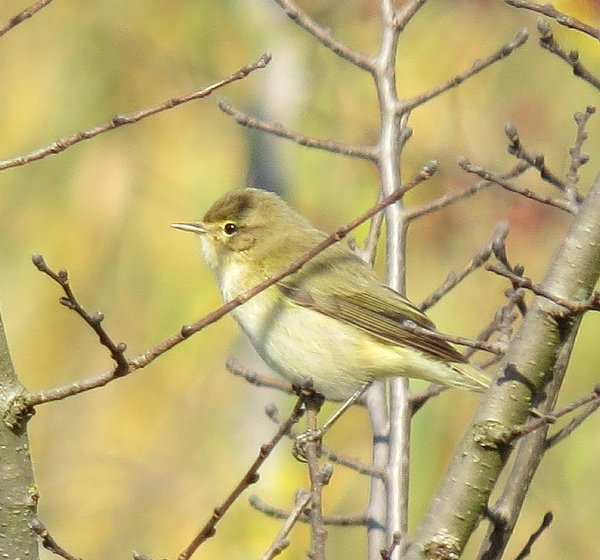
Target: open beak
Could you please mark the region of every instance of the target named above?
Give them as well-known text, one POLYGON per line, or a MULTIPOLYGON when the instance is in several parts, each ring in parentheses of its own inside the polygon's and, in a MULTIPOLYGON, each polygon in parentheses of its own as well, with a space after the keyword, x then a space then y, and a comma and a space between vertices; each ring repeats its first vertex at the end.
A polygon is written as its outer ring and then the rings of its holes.
POLYGON ((202 234, 208 232, 207 228, 200 222, 196 222, 194 223, 175 223, 171 224, 171 227, 184 231, 190 232, 196 234, 202 234))

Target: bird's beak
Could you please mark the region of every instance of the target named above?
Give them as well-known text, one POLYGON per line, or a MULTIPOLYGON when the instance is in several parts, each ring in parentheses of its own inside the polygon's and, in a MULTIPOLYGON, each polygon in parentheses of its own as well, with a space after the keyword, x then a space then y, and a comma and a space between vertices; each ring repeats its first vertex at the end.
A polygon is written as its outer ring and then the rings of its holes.
POLYGON ((175 223, 171 224, 171 227, 184 231, 190 232, 196 234, 203 234, 208 232, 208 230, 203 223, 199 222, 193 223, 175 223))

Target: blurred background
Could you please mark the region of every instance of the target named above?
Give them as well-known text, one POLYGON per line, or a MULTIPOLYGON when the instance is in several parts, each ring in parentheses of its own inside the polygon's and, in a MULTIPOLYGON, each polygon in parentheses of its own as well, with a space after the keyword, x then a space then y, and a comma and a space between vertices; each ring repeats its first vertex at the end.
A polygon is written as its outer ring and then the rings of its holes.
MULTIPOLYGON (((83 142, 62 154, 0 173, 0 305, 19 379, 31 390, 67 383, 111 367, 109 358, 88 327, 58 302, 59 289, 31 265, 30 254, 41 252, 52 268, 67 267, 78 297, 90 311, 102 310, 109 334, 128 345, 131 356, 143 351, 220 305, 216 284, 200 257, 195 238, 170 229, 169 223, 199 218, 214 199, 233 187, 247 185, 275 188, 318 226, 329 232, 371 206, 377 195, 377 172, 370 163, 301 147, 244 130, 218 109, 216 95, 83 142)), ((8 158, 44 146, 57 138, 212 83, 270 50, 272 65, 218 92, 242 109, 310 135, 362 144, 374 143, 378 129, 377 98, 370 79, 322 47, 267 0, 91 1, 58 0, 0 39, 0 158, 8 158)), ((223 364, 230 354, 252 367, 257 365, 231 318, 225 317, 139 372, 99 390, 39 408, 30 425, 31 448, 41 497, 40 516, 56 539, 72 554, 87 558, 128 558, 134 548, 156 558, 176 556, 234 485, 274 429, 263 410, 272 401, 286 414, 293 398, 252 386, 228 373, 223 364)), ((573 113, 597 102, 598 92, 571 75, 570 68, 537 46, 536 15, 493 1, 429 1, 401 37, 397 72, 400 96, 414 96, 462 71, 527 27, 532 38, 508 58, 414 112, 410 123, 414 131, 402 162, 407 178, 431 158, 440 161, 439 174, 407 198, 410 207, 475 182, 455 165, 460 154, 494 171, 505 171, 516 162, 506 153, 505 122, 514 121, 528 150, 544 152, 548 165, 559 175, 566 174, 575 133, 573 113)), ((540 280, 568 224, 562 213, 490 187, 476 198, 414 223, 409 235, 408 296, 418 304, 452 271, 462 268, 489 240, 498 220, 510 220, 509 257, 540 280)), ((507 556, 514 557, 550 509, 556 521, 534 547, 535 558, 594 558, 597 548, 590 536, 600 522, 600 502, 595 481, 600 465, 599 417, 595 417, 547 455, 534 481, 507 556)), ((417 525, 479 398, 449 390, 417 414, 414 424, 411 523, 417 525)), ((506 282, 480 271, 429 312, 441 330, 474 337, 503 301, 506 282)), ((281 523, 253 511, 244 498, 237 502, 201 555, 234 559, 258 557, 269 546, 281 523)), ((376 53, 380 39, 377 1, 305 0, 297 2, 339 38, 366 52, 376 53)), ((297 488, 307 486, 306 468, 292 459, 288 442, 269 459, 251 492, 277 507, 289 508, 297 488)), ((598 318, 586 317, 561 399, 563 403, 590 391, 598 379, 598 318)), ((338 466, 324 496, 327 514, 361 513, 365 504, 369 480, 338 466)), ((347 415, 327 437, 328 447, 368 462, 370 447, 366 414, 359 408, 347 415)), ((365 533, 359 529, 330 528, 330 558, 364 558, 365 533)), ((576 48, 590 69, 600 74, 598 47, 591 38, 551 25, 565 49, 576 48)), ((596 115, 588 128, 591 163, 582 170, 580 185, 584 193, 596 173, 600 142, 596 115)), ((561 1, 554 5, 596 26, 600 25, 599 2, 561 1)), ((296 527, 286 558, 303 557, 308 541, 307 527, 296 527)), ((27 6, 27 0, 0 3, 2 22, 27 6)), ((550 193, 531 172, 523 184, 550 193)), ((356 231, 357 242, 364 240, 365 228, 356 231)))

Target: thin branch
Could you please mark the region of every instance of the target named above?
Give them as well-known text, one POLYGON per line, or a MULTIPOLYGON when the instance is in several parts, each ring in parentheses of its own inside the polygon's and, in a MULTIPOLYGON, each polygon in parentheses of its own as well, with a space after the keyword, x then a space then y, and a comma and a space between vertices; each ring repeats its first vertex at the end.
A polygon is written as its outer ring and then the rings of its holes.
POLYGON ((594 401, 578 416, 570 421, 567 425, 551 436, 547 438, 544 444, 544 449, 546 450, 551 448, 568 437, 588 418, 600 407, 600 399, 594 401))
POLYGON ((492 264, 488 264, 484 267, 490 271, 509 279, 515 284, 531 291, 535 294, 543 297, 565 308, 572 314, 579 314, 591 310, 596 310, 600 309, 600 298, 598 293, 594 292, 591 297, 585 302, 577 302, 568 300, 550 292, 539 285, 534 283, 530 278, 520 276, 508 269, 504 265, 500 266, 492 264))
MULTIPOLYGON (((442 196, 420 206, 405 210, 405 216, 407 220, 411 221, 447 207, 455 203, 470 197, 495 183, 492 181, 487 181, 483 180, 461 190, 449 193, 442 196)), ((523 174, 530 166, 527 162, 519 161, 517 165, 507 172, 499 176, 503 180, 512 179, 523 174)))
POLYGON ((394 552, 401 545, 402 541, 402 535, 399 533, 394 533, 392 536, 392 542, 389 548, 381 551, 381 556, 382 560, 391 560, 394 552))
MULTIPOLYGON (((354 229, 401 198, 407 192, 432 176, 436 168, 435 162, 431 162, 420 171, 415 178, 358 217, 336 231, 306 253, 264 281, 236 297, 194 323, 182 327, 179 332, 166 339, 154 347, 128 361, 129 368, 125 375, 145 367, 166 352, 194 334, 202 330, 251 298, 278 282, 283 278, 300 270, 306 263, 329 247, 343 239, 354 229)), ((111 369, 91 377, 86 378, 74 383, 30 394, 18 402, 13 405, 26 408, 68 397, 106 385, 115 379, 115 370, 111 369)))
POLYGON ((31 259, 37 269, 47 275, 61 287, 66 296, 60 298, 59 302, 79 315, 85 322, 97 335, 101 345, 108 349, 112 358, 116 363, 113 375, 118 377, 127 373, 129 369, 129 365, 125 356, 127 346, 124 342, 115 343, 103 327, 104 314, 100 311, 90 314, 79 302, 76 297, 70 284, 68 273, 65 269, 61 269, 55 272, 48 267, 42 256, 38 254, 34 254, 31 259))
POLYGON ((596 404, 600 399, 600 384, 593 389, 592 393, 575 400, 556 411, 546 414, 542 414, 537 418, 521 426, 518 426, 511 429, 511 439, 515 439, 520 438, 540 428, 554 423, 560 418, 584 406, 591 404, 596 404))
POLYGON ((227 359, 225 366, 228 371, 234 375, 242 378, 249 383, 258 387, 266 387, 280 391, 287 394, 295 394, 292 385, 287 381, 263 374, 245 367, 232 357, 227 359))
MULTIPOLYGON (((305 441, 302 450, 307 462, 310 484, 310 499, 311 505, 309 514, 311 530, 311 547, 310 556, 311 560, 326 560, 326 547, 327 531, 324 525, 322 507, 322 494, 324 485, 328 483, 330 476, 323 471, 318 460, 319 455, 320 439, 308 437, 305 441)), ((308 433, 317 433, 318 429, 317 417, 324 400, 322 396, 313 392, 304 399, 306 411, 308 433)))
POLYGON ((459 158, 459 166, 466 171, 477 175, 487 181, 491 181, 509 191, 516 193, 540 203, 555 207, 565 211, 571 214, 576 214, 576 210, 571 203, 565 200, 538 194, 528 189, 520 187, 508 182, 478 166, 472 164, 465 158, 459 158))
POLYGON ((220 100, 218 105, 221 110, 232 117, 240 125, 259 130, 283 138, 288 139, 298 144, 306 147, 315 148, 334 153, 352 157, 360 158, 376 162, 378 158, 377 147, 355 145, 332 140, 328 140, 307 136, 289 129, 279 124, 272 124, 262 120, 254 118, 244 113, 225 100, 220 100))
POLYGON ((304 11, 290 0, 274 0, 284 11, 287 16, 298 25, 310 33, 322 44, 337 55, 358 67, 370 72, 372 72, 374 67, 374 61, 372 57, 366 54, 352 48, 335 38, 328 30, 321 26, 304 11))
POLYGON ((552 5, 548 4, 543 5, 530 2, 523 0, 505 0, 506 3, 517 8, 522 8, 537 12, 550 18, 553 19, 563 26, 578 30, 589 35, 594 38, 600 40, 600 29, 591 26, 571 16, 565 14, 555 9, 552 5))
POLYGON ((270 61, 272 56, 268 53, 264 53, 256 62, 245 66, 229 76, 210 85, 186 95, 172 98, 150 107, 133 113, 118 115, 106 122, 86 130, 77 132, 71 135, 63 137, 44 147, 24 155, 9 159, 0 161, 0 170, 24 165, 28 163, 42 159, 50 155, 61 153, 76 144, 122 126, 136 123, 148 117, 191 101, 207 97, 216 90, 226 85, 244 78, 251 73, 266 66, 270 61))
POLYGON ((59 545, 49 532, 43 523, 38 518, 34 518, 31 523, 32 530, 39 536, 44 548, 66 560, 82 560, 82 559, 71 554, 59 545))
POLYGON ((281 424, 273 438, 266 444, 262 445, 258 454, 255 460, 229 495, 221 505, 215 508, 211 517, 201 529, 191 542, 178 556, 178 560, 188 560, 201 544, 213 536, 216 531, 216 526, 221 519, 241 494, 245 490, 251 485, 257 482, 259 478, 258 471, 262 465, 278 443, 285 435, 292 425, 298 422, 304 413, 304 407, 305 397, 300 395, 290 415, 285 422, 281 424))
POLYGON ((500 244, 504 245, 504 243, 509 232, 509 227, 507 222, 503 220, 496 228, 492 241, 472 257, 470 261, 462 271, 456 272, 453 271, 448 274, 445 281, 429 296, 423 301, 419 307, 423 311, 425 311, 434 305, 469 275, 487 262, 494 252, 494 248, 500 244))
POLYGON ((410 21, 425 4, 428 0, 413 0, 400 7, 402 8, 397 9, 394 15, 393 24, 396 29, 401 33, 410 21))
POLYGON ((587 106, 584 112, 576 112, 574 118, 577 128, 577 132, 574 144, 569 150, 571 160, 569 170, 566 177, 566 193, 569 200, 578 200, 580 196, 576 188, 579 178, 578 174, 580 167, 589 162, 589 154, 582 152, 582 146, 589 136, 585 128, 590 117, 594 114, 596 110, 594 106, 587 106))
POLYGON ((554 517, 552 512, 547 512, 544 516, 542 521, 538 529, 531 535, 526 544, 522 550, 517 556, 514 560, 522 560, 530 555, 533 546, 538 539, 546 529, 550 526, 552 522, 554 517))
POLYGON ((303 490, 299 490, 296 495, 294 506, 286 517, 283 525, 269 548, 262 557, 262 560, 271 560, 283 552, 289 545, 288 535, 295 524, 298 522, 311 498, 310 492, 303 490))
POLYGON ((408 112, 447 91, 458 86, 467 79, 480 72, 495 63, 507 57, 515 50, 523 45, 528 40, 528 31, 522 28, 515 36, 513 40, 501 46, 497 51, 482 59, 477 59, 470 68, 445 82, 418 96, 403 102, 398 105, 398 111, 402 113, 408 112))
MULTIPOLYGON (((367 523, 367 519, 363 513, 356 515, 323 515, 323 522, 325 526, 348 527, 365 526, 367 523)), ((249 502, 252 507, 269 517, 276 519, 287 519, 290 514, 290 512, 266 503, 257 496, 254 495, 249 498, 249 502)), ((310 523, 309 511, 305 510, 300 513, 298 521, 305 524, 310 523)))
POLYGON ((596 88, 600 90, 600 79, 589 71, 579 60, 579 55, 577 50, 572 50, 567 53, 555 40, 549 24, 543 20, 539 20, 537 26, 540 36, 540 43, 541 47, 558 56, 572 67, 573 74, 578 77, 588 82, 596 88))
POLYGON ((28 19, 52 2, 52 0, 39 0, 19 13, 12 17, 0 27, 0 38, 7 32, 28 19))
POLYGON ((539 172, 542 179, 547 182, 559 188, 562 192, 566 192, 566 185, 561 179, 546 166, 544 155, 540 153, 530 154, 524 147, 521 142, 517 127, 514 123, 507 123, 504 130, 509 142, 507 149, 510 154, 526 162, 532 167, 536 168, 539 172))

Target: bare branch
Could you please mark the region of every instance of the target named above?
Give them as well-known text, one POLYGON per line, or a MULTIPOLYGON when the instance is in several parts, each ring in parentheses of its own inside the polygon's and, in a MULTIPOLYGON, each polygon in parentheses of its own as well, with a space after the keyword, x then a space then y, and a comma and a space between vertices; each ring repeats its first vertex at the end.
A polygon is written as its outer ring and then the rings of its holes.
POLYGON ((480 72, 486 68, 510 55, 515 50, 524 44, 528 38, 528 31, 522 28, 515 36, 513 40, 501 46, 497 51, 482 59, 477 59, 469 69, 455 76, 446 82, 418 96, 400 103, 398 107, 398 111, 403 113, 408 112, 447 91, 459 85, 467 79, 480 72))
MULTIPOLYGON (((320 439, 308 437, 303 446, 303 453, 307 461, 310 484, 311 507, 309 515, 311 530, 311 547, 310 556, 311 560, 325 560, 326 556, 325 550, 327 534, 323 519, 322 504, 322 496, 323 486, 328 483, 331 473, 326 473, 321 467, 318 460, 319 455, 320 439)), ((324 400, 322 396, 314 392, 305 397, 305 401, 308 433, 317 433, 318 429, 317 416, 324 400)), ((328 470, 331 471, 331 465, 328 470)))
POLYGON ((540 173, 541 178, 545 181, 559 188, 562 192, 566 192, 566 185, 558 176, 548 169, 545 163, 545 158, 543 154, 539 153, 531 154, 522 145, 516 125, 513 123, 507 123, 505 126, 505 133, 509 140, 509 144, 507 149, 510 154, 526 162, 531 166, 537 169, 540 173))
POLYGON ((396 11, 393 21, 394 26, 400 33, 407 26, 411 19, 415 16, 419 9, 423 7, 428 0, 413 0, 408 2, 396 11))
POLYGON ((99 311, 91 314, 80 304, 75 295, 70 284, 68 273, 65 269, 61 269, 56 273, 48 267, 42 255, 34 254, 32 260, 36 268, 54 280, 63 290, 66 295, 59 300, 61 304, 77 313, 85 322, 97 335, 101 345, 106 347, 109 351, 112 358, 117 364, 113 372, 114 378, 127 374, 129 369, 129 365, 125 356, 127 346, 124 342, 115 343, 103 327, 101 323, 104 319, 103 313, 99 311))
MULTIPOLYGON (((120 376, 126 375, 144 367, 169 350, 189 337, 215 322, 235 308, 239 306, 285 277, 298 271, 311 259, 335 243, 343 239, 354 229, 401 198, 404 194, 428 178, 435 172, 436 166, 435 162, 431 162, 421 170, 415 178, 358 217, 339 229, 309 251, 272 276, 248 291, 244 292, 194 323, 182 327, 179 332, 166 339, 154 347, 128 361, 128 371, 120 376)), ((74 383, 41 391, 27 396, 19 406, 31 407, 41 404, 61 399, 104 386, 115 379, 115 369, 105 371, 95 376, 86 378, 74 383)))
POLYGON ((532 547, 541 535, 551 524, 553 520, 553 516, 552 512, 547 512, 544 516, 542 521, 538 529, 531 535, 522 551, 518 554, 515 560, 522 560, 530 555, 532 547))
MULTIPOLYGON (((323 515, 323 524, 329 526, 345 527, 366 526, 367 520, 364 514, 356 515, 323 515)), ((289 516, 290 512, 266 503, 257 496, 254 495, 249 498, 250 505, 262 513, 270 517, 277 519, 285 519, 289 516)), ((310 522, 309 512, 303 511, 299 516, 298 521, 305 524, 310 522)))
POLYGON ((581 151, 582 147, 588 136, 587 132, 585 128, 589 119, 595 112, 595 106, 588 106, 584 112, 576 112, 574 117, 577 127, 577 132, 574 144, 569 150, 571 160, 569 170, 567 174, 566 189, 567 198, 572 201, 577 200, 581 197, 577 191, 576 185, 579 179, 578 174, 580 167, 589 162, 589 155, 581 151))
POLYGON ((477 175, 487 181, 491 181, 509 191, 516 193, 540 203, 555 207, 565 211, 574 215, 577 211, 569 201, 538 194, 528 189, 520 187, 508 182, 478 166, 472 164, 465 158, 459 158, 459 166, 466 171, 477 175))
POLYGON ((560 418, 584 406, 591 404, 596 404, 600 399, 600 385, 597 385, 591 393, 585 396, 575 400, 558 410, 547 414, 543 414, 522 426, 512 428, 511 433, 512 439, 520 438, 540 428, 554 423, 560 418))
POLYGON ((51 535, 43 523, 38 518, 34 518, 31 523, 31 528, 40 538, 44 548, 66 560, 82 560, 82 559, 71 554, 61 547, 51 535))
MULTIPOLYGON (((494 182, 484 180, 458 191, 449 193, 420 206, 405 210, 405 216, 407 220, 411 221, 434 212, 445 208, 455 203, 468 198, 488 187, 494 184, 494 182)), ((506 173, 499 176, 502 180, 512 179, 521 175, 531 166, 527 162, 519 161, 517 165, 506 173)))
POLYGON ((148 117, 191 101, 207 97, 216 90, 228 84, 242 79, 255 70, 265 67, 271 61, 271 54, 265 53, 257 61, 241 68, 236 72, 221 80, 184 96, 174 97, 151 107, 129 114, 118 115, 106 122, 89 129, 77 132, 71 135, 63 137, 44 147, 24 155, 9 159, 0 161, 0 170, 19 166, 42 159, 50 155, 61 153, 76 144, 122 126, 136 123, 148 117))
POLYGON ((392 536, 392 542, 389 548, 381 551, 381 556, 382 560, 391 560, 394 552, 402 543, 402 535, 399 533, 394 533, 392 536))
POLYGON ((587 302, 577 302, 568 300, 550 292, 541 286, 536 284, 530 279, 516 274, 504 266, 497 266, 492 264, 488 264, 484 267, 490 271, 509 279, 515 284, 519 286, 530 290, 537 295, 541 296, 567 309, 572 314, 578 314, 586 311, 600 309, 600 304, 598 292, 594 292, 587 302))
POLYGON ((311 498, 310 492, 303 490, 299 490, 296 495, 294 506, 285 518, 285 522, 278 533, 273 542, 262 558, 262 560, 271 560, 283 552, 289 545, 287 537, 294 525, 298 522, 311 498))
POLYGON ((262 446, 255 460, 229 495, 222 504, 214 509, 213 514, 187 547, 178 555, 178 560, 188 560, 201 544, 210 538, 215 535, 215 528, 217 524, 245 489, 257 482, 259 478, 258 471, 275 447, 293 425, 298 422, 304 413, 304 405, 305 397, 300 395, 290 415, 285 422, 281 424, 276 433, 270 441, 262 446))
POLYGON ((434 305, 452 289, 455 287, 470 274, 482 266, 491 257, 494 252, 494 247, 499 244, 503 245, 509 232, 508 222, 502 221, 496 228, 492 241, 472 257, 470 261, 463 270, 457 273, 453 271, 448 274, 446 280, 418 307, 423 311, 425 311, 434 305))
POLYGON ((550 18, 553 19, 562 25, 580 31, 600 40, 600 30, 585 23, 571 16, 569 16, 555 9, 552 5, 548 4, 543 5, 537 4, 523 0, 505 0, 506 3, 517 8, 522 8, 537 12, 550 18))
POLYGON ((579 55, 577 50, 572 50, 567 53, 555 40, 549 24, 545 20, 540 20, 537 27, 540 34, 540 43, 541 47, 556 55, 569 64, 572 68, 574 75, 581 78, 600 90, 600 79, 589 71, 579 60, 579 55))
POLYGON ((11 18, 0 27, 0 37, 13 28, 30 18, 36 13, 52 2, 52 0, 38 0, 38 1, 11 18))
POLYGON ((600 399, 592 401, 590 405, 580 414, 569 422, 565 427, 546 439, 544 446, 545 450, 553 447, 570 435, 590 416, 600 407, 600 399))
POLYGON ((284 11, 289 18, 312 35, 326 47, 337 55, 358 67, 370 72, 372 72, 374 67, 374 59, 370 56, 357 50, 351 48, 344 43, 338 40, 326 29, 322 27, 305 12, 290 0, 274 0, 284 11))
POLYGON ((245 367, 234 359, 234 358, 229 357, 225 365, 226 369, 235 376, 241 377, 249 383, 258 387, 266 387, 280 391, 289 394, 293 394, 294 392, 292 385, 287 381, 263 374, 245 367))
POLYGON ((376 147, 354 145, 332 140, 326 140, 304 135, 286 128, 279 124, 271 124, 264 121, 249 116, 238 109, 225 100, 221 100, 218 104, 219 108, 228 115, 232 116, 237 123, 241 125, 275 135, 292 141, 300 145, 352 157, 360 158, 376 162, 378 158, 378 152, 376 147))

